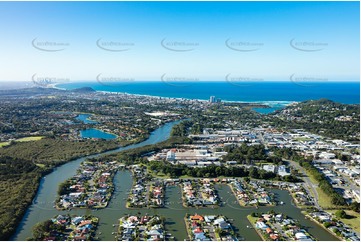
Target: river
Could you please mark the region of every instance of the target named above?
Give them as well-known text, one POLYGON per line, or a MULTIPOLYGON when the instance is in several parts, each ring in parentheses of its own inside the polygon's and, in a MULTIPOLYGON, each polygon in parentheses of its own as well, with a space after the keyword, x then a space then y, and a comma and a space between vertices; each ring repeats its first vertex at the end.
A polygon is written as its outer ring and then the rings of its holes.
MULTIPOLYGON (((128 191, 131 189, 132 183, 131 173, 127 170, 118 171, 114 178, 115 190, 112 198, 107 208, 98 210, 82 209, 74 209, 70 211, 57 211, 53 206, 53 202, 57 195, 58 185, 62 182, 74 175, 81 162, 88 158, 98 157, 99 155, 109 154, 129 149, 157 143, 165 140, 169 137, 171 128, 180 121, 175 121, 164 125, 153 132, 148 139, 143 142, 114 150, 105 152, 101 154, 93 155, 71 161, 59 167, 42 179, 36 196, 33 203, 28 209, 11 240, 25 240, 32 235, 32 227, 38 222, 49 219, 58 214, 92 214, 99 217, 100 221, 97 233, 100 240, 114 240, 114 235, 111 234, 117 229, 112 225, 117 224, 118 219, 126 214, 134 214, 141 213, 158 214, 166 217, 166 229, 178 240, 183 240, 187 238, 184 221, 184 217, 186 213, 191 214, 197 213, 202 214, 216 214, 220 213, 231 219, 232 224, 236 227, 236 230, 244 240, 260 240, 260 238, 254 229, 248 229, 246 225, 251 225, 245 217, 256 209, 252 208, 244 208, 240 207, 230 189, 227 185, 217 185, 216 187, 223 202, 226 202, 220 207, 215 209, 209 208, 203 208, 199 209, 191 208, 184 208, 181 203, 181 191, 179 186, 166 187, 166 207, 159 209, 126 209, 125 205, 128 191)), ((279 190, 273 190, 276 196, 279 201, 284 201, 285 205, 275 207, 271 208, 261 207, 256 211, 261 212, 271 210, 284 213, 289 216, 299 220, 301 224, 305 226, 312 235, 319 240, 337 240, 336 238, 311 221, 306 219, 299 209, 293 205, 291 197, 287 191, 279 190)))

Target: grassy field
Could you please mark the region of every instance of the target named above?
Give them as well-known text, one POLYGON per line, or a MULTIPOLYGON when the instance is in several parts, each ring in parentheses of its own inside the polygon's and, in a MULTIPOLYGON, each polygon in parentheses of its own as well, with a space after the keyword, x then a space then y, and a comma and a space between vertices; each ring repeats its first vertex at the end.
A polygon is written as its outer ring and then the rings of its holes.
POLYGON ((184 175, 183 175, 178 178, 180 179, 185 179, 194 178, 192 176, 184 175))
POLYGON ((29 137, 26 137, 18 139, 16 139, 17 142, 21 142, 36 141, 40 140, 44 137, 42 136, 33 136, 29 137))
POLYGON ((152 176, 156 178, 158 178, 169 179, 170 177, 162 172, 158 172, 156 173, 153 171, 148 168, 150 167, 147 167, 147 172, 152 176))
MULTIPOLYGON (((340 219, 342 222, 348 225, 355 230, 355 231, 360 232, 360 214, 351 210, 345 210, 345 211, 348 216, 348 218, 340 219)), ((328 210, 328 212, 330 212, 334 214, 337 210, 328 210)))
POLYGON ((0 148, 5 146, 9 145, 10 142, 0 142, 0 148))
POLYGON ((301 137, 299 138, 295 138, 295 140, 300 141, 311 141, 312 139, 311 138, 301 137))
MULTIPOLYGON (((329 195, 326 194, 323 190, 318 187, 316 187, 316 190, 318 194, 318 202, 321 207, 325 209, 335 208, 339 207, 337 206, 332 204, 330 199, 329 195)), ((306 169, 305 171, 310 180, 313 184, 319 184, 319 183, 306 169)), ((311 195, 314 196, 313 191, 314 190, 310 189, 311 195)))
POLYGON ((307 175, 313 184, 317 184, 318 186, 319 182, 310 174, 310 172, 303 168, 305 171, 307 175))
MULTIPOLYGON (((45 136, 33 136, 29 137, 26 137, 14 140, 17 142, 21 142, 36 141, 40 140, 45 136)), ((0 142, 0 148, 6 146, 10 144, 10 142, 0 142)))
POLYGON ((257 222, 259 218, 257 217, 252 217, 251 215, 247 215, 247 218, 252 225, 253 225, 257 222))
POLYGON ((317 186, 316 190, 318 194, 318 201, 319 205, 323 208, 329 208, 334 207, 336 206, 332 204, 330 198, 323 190, 318 187, 317 186))

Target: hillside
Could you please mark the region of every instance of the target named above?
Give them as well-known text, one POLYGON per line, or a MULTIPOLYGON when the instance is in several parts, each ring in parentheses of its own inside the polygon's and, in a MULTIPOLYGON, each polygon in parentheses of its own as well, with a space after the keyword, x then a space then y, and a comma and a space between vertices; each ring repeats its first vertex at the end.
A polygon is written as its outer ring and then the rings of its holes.
POLYGON ((270 123, 277 127, 301 129, 327 137, 335 139, 342 139, 348 141, 358 142, 360 134, 360 105, 352 104, 344 104, 338 103, 325 99, 321 99, 319 100, 314 100, 302 102, 295 105, 289 106, 272 114, 268 115, 270 123))

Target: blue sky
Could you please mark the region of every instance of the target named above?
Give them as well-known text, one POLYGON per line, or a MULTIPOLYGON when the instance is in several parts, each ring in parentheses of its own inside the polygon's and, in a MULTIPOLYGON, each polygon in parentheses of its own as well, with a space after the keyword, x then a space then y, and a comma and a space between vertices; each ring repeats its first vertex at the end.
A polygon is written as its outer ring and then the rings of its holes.
POLYGON ((114 77, 139 80, 160 80, 162 75, 202 80, 224 80, 226 74, 236 78, 288 81, 291 75, 311 77, 330 80, 348 80, 359 81, 359 35, 359 2, 99 2, 0 2, 0 81, 30 81, 33 76, 73 80, 95 80, 100 73, 105 77, 114 77), (104 49, 124 51, 108 51, 104 49))

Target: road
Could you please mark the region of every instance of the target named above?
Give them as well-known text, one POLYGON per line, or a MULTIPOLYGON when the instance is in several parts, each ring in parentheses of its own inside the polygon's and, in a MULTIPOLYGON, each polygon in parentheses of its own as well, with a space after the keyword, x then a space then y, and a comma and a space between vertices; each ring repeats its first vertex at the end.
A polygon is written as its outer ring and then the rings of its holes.
POLYGON ((264 138, 261 132, 260 132, 256 134, 259 139, 260 139, 262 144, 264 145, 266 150, 268 149, 268 146, 264 139, 264 138))
MULTIPOLYGON (((306 184, 305 188, 310 195, 312 196, 312 194, 314 195, 313 198, 315 206, 317 209, 321 210, 321 208, 318 202, 318 193, 316 189, 317 185, 318 184, 313 184, 307 175, 303 167, 300 166, 299 163, 289 160, 283 159, 283 161, 285 161, 289 163, 290 165, 291 166, 298 170, 303 174, 302 178, 306 184), (311 194, 310 190, 311 188, 312 192, 311 194)), ((268 148, 267 143, 266 143, 262 134, 261 133, 257 133, 258 138, 260 139, 262 144, 264 145, 267 150, 268 148)))
POLYGON ((341 172, 337 171, 336 172, 337 174, 346 181, 346 184, 339 186, 338 187, 338 188, 345 189, 356 190, 356 191, 360 189, 355 183, 352 179, 345 174, 341 172))
POLYGON ((317 184, 312 183, 312 182, 305 171, 304 168, 299 165, 299 163, 295 162, 295 161, 283 159, 283 161, 285 161, 289 163, 290 165, 291 166, 298 170, 303 176, 301 177, 304 181, 306 184, 305 188, 311 196, 313 193, 313 197, 314 203, 316 208, 320 210, 322 209, 318 202, 318 193, 316 189, 317 188, 317 184), (311 188, 312 192, 311 194, 310 190, 311 188))

